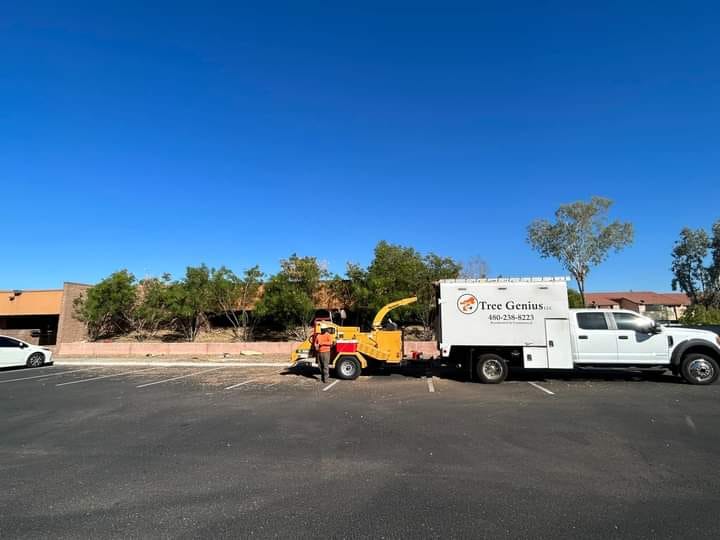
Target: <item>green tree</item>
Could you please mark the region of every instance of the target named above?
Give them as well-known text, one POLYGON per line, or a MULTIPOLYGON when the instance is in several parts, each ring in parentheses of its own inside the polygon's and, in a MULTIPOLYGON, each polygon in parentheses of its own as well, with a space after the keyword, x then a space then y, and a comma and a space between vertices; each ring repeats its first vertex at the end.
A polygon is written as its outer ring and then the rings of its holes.
POLYGON ((720 219, 712 226, 712 238, 702 229, 694 230, 686 227, 681 231, 679 240, 675 243, 672 253, 672 269, 673 275, 672 286, 673 290, 681 290, 687 294, 693 304, 720 307, 720 219))
MULTIPOLYGON (((378 311, 381 307, 393 301, 418 294, 420 285, 426 274, 426 269, 421 255, 412 247, 391 244, 385 241, 380 241, 375 247, 373 259, 367 270, 367 287, 370 294, 368 307, 374 312, 378 311)), ((404 310, 405 314, 413 311, 413 306, 404 310)))
POLYGON ((585 306, 582 298, 579 292, 571 288, 568 288, 567 293, 569 306, 571 309, 584 308, 585 306))
MULTIPOLYGON (((712 227, 712 238, 710 246, 711 252, 711 262, 709 272, 709 276, 716 295, 720 295, 720 220, 717 220, 712 227)), ((715 303, 720 308, 720 298, 715 297, 715 303)))
POLYGON ((167 292, 167 305, 173 326, 184 336, 187 341, 194 341, 202 327, 207 325, 207 313, 212 313, 217 311, 210 284, 210 270, 204 264, 199 267, 188 267, 183 279, 176 281, 169 285, 167 292))
POLYGON ((167 273, 160 278, 151 277, 141 280, 138 287, 138 294, 139 298, 133 313, 133 327, 137 334, 137 339, 141 340, 156 336, 161 327, 170 323, 172 318, 169 306, 168 290, 171 278, 167 273))
POLYGON ((303 257, 293 254, 287 259, 281 261, 281 268, 279 272, 271 277, 265 285, 262 297, 256 307, 256 314, 270 324, 281 328, 288 333, 291 337, 305 339, 309 334, 309 328, 315 313, 315 303, 322 279, 326 278, 328 274, 326 270, 322 268, 315 257, 303 257))
POLYGON ((463 267, 461 264, 448 257, 443 257, 430 253, 423 258, 423 270, 417 288, 417 294, 418 300, 415 310, 422 325, 425 339, 430 339, 433 334, 433 326, 437 310, 437 300, 435 287, 433 283, 442 279, 454 279, 458 277, 463 267))
POLYGON ((693 304, 687 308, 680 320, 681 323, 688 325, 720 325, 720 308, 708 307, 701 304, 693 304))
POLYGON ((452 259, 432 253, 423 256, 412 247, 391 244, 381 240, 376 246, 373 259, 366 270, 355 264, 348 264, 347 275, 351 285, 352 295, 356 302, 355 310, 359 312, 362 324, 368 324, 378 310, 386 304, 406 297, 417 296, 418 302, 392 313, 394 320, 404 323, 417 322, 422 324, 426 334, 431 334, 435 310, 435 293, 432 283, 440 279, 457 278, 460 273, 462 266, 452 259))
POLYGON ((86 324, 88 335, 91 340, 96 340, 103 337, 125 333, 132 329, 133 313, 137 300, 137 294, 136 281, 134 275, 126 270, 122 270, 111 274, 74 301, 74 308, 75 316, 86 324))
POLYGON ((288 259, 281 260, 281 268, 280 273, 287 277, 288 281, 293 284, 300 290, 310 297, 314 297, 318 291, 322 280, 328 277, 328 273, 326 269, 321 266, 316 257, 301 257, 296 254, 292 254, 288 259))
POLYGON ((336 274, 326 283, 326 298, 328 302, 328 310, 331 310, 332 305, 337 305, 345 311, 347 317, 347 311, 355 307, 357 303, 356 291, 351 280, 336 274))
POLYGON ((256 318, 251 310, 258 297, 264 275, 259 266, 256 265, 244 271, 240 284, 241 291, 240 292, 239 303, 241 310, 240 329, 241 327, 240 338, 244 341, 248 341, 252 339, 256 318))
POLYGON ((569 273, 575 278, 583 304, 585 303, 585 286, 587 277, 592 267, 599 265, 605 260, 611 250, 618 252, 633 242, 633 224, 614 221, 608 224, 608 213, 613 201, 600 197, 592 197, 590 202, 580 201, 560 206, 555 213, 556 221, 552 223, 546 220, 536 220, 528 226, 527 242, 544 258, 556 258, 569 273))
POLYGON ((223 315, 231 326, 235 338, 247 341, 250 337, 252 329, 249 308, 256 297, 261 283, 262 273, 257 266, 251 268, 245 271, 242 278, 238 277, 234 272, 224 266, 217 269, 210 269, 209 286, 211 298, 211 308, 219 314, 223 315))

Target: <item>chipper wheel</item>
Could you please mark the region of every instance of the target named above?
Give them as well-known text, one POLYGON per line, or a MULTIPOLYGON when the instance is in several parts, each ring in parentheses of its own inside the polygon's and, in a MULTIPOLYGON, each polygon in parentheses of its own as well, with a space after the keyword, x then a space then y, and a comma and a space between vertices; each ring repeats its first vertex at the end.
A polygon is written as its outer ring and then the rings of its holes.
POLYGON ((348 380, 353 380, 359 377, 361 371, 361 367, 358 361, 354 356, 348 355, 344 355, 338 357, 335 361, 335 367, 336 375, 339 379, 348 380))

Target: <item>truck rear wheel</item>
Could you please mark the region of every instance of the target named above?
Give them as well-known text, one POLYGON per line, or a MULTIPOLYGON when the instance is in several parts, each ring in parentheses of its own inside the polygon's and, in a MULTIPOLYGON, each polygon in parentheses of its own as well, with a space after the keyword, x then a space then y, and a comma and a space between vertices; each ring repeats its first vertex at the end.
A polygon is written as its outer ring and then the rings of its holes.
POLYGON ((336 375, 339 379, 352 380, 357 379, 361 372, 361 367, 357 359, 353 356, 345 355, 336 359, 335 366, 336 375))
POLYGON ((501 357, 495 354, 484 354, 478 358, 476 365, 476 373, 478 377, 483 383, 492 384, 498 384, 504 381, 508 374, 508 369, 507 362, 501 357))
POLYGON ((695 385, 707 385, 711 384, 717 380, 720 373, 720 369, 716 360, 709 356, 702 354, 694 353, 688 355, 683 359, 681 367, 681 373, 684 379, 689 383, 695 385))

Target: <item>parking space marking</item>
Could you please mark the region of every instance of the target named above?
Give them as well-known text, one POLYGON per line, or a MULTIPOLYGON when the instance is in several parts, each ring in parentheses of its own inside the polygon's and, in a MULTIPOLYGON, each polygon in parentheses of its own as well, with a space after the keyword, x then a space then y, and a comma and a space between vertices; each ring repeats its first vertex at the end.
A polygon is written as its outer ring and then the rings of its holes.
POLYGON ((248 384, 256 381, 258 379, 249 379, 251 380, 244 381, 240 383, 229 386, 225 388, 225 390, 229 390, 248 384))
POLYGON ((429 392, 432 393, 436 392, 435 391, 435 389, 432 377, 423 377, 426 379, 429 392))
POLYGON ((137 388, 141 388, 173 381, 209 372, 214 371, 228 367, 227 365, 219 367, 208 369, 197 372, 195 372, 172 378, 154 382, 142 384, 137 386, 137 388))
POLYGON ((329 390, 340 381, 338 380, 337 380, 322 388, 323 393, 329 390))
POLYGON ((82 383, 94 381, 104 379, 122 376, 146 371, 155 369, 159 369, 158 368, 148 368, 141 370, 136 370, 115 374, 107 375, 86 379, 82 379, 75 381, 66 382, 57 384, 56 386, 62 386, 82 383))
POLYGON ((529 381, 528 380, 528 384, 550 395, 555 395, 555 393, 547 389, 536 383, 529 381))
POLYGON ((0 384, 35 379, 44 378, 48 378, 61 375, 97 369, 101 369, 98 367, 94 368, 80 369, 78 370, 64 371, 56 373, 40 375, 20 378, 5 380, 0 381, 0 384))

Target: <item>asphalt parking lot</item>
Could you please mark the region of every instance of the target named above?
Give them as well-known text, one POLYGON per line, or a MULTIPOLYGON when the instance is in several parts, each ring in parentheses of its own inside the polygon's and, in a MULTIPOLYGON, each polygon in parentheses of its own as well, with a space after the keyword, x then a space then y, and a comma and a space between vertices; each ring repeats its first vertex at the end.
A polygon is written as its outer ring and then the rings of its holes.
POLYGON ((502 537, 517 538, 717 538, 720 533, 720 463, 720 385, 694 388, 670 376, 611 372, 518 375, 502 385, 491 386, 456 380, 450 372, 417 369, 322 385, 308 373, 287 373, 282 367, 156 367, 142 365, 108 367, 66 366, 0 371, 0 479, 0 538, 128 538, 253 537, 404 538, 502 537))

